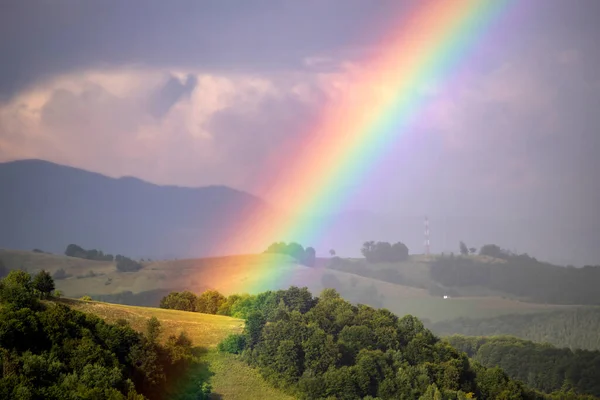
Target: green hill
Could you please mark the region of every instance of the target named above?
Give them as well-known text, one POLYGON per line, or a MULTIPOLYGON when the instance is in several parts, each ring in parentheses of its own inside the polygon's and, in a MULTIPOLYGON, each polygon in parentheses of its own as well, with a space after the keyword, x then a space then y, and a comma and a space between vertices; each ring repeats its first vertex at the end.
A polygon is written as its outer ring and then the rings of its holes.
POLYGON ((89 302, 71 299, 54 300, 74 309, 88 313, 94 314, 107 321, 113 323, 120 319, 125 319, 136 331, 144 332, 146 321, 152 317, 156 317, 160 321, 162 330, 161 339, 165 340, 168 336, 185 331, 192 341, 193 346, 205 349, 200 358, 205 364, 203 368, 197 372, 200 376, 207 376, 212 388, 211 399, 224 399, 239 400, 252 398, 282 400, 291 398, 268 385, 255 369, 251 368, 230 354, 216 352, 216 345, 228 335, 232 333, 241 333, 245 321, 229 317, 156 308, 120 305, 93 301, 89 302))
MULTIPOLYGON (((314 268, 299 265, 289 256, 273 254, 245 255, 196 259, 143 262, 143 268, 136 272, 118 272, 114 262, 93 261, 64 256, 13 250, 0 250, 0 257, 9 269, 25 268, 31 273, 43 268, 53 273, 62 268, 70 277, 56 281, 56 287, 66 296, 77 298, 86 295, 102 301, 149 306, 158 306, 159 299, 172 291, 189 290, 197 294, 211 287, 225 294, 238 293, 257 293, 267 290, 283 289, 293 285, 307 287, 316 294, 326 287, 334 288, 345 298, 354 303, 362 303, 377 307, 385 307, 400 315, 410 314, 431 322, 461 317, 485 317, 519 313, 527 313, 566 308, 566 306, 530 303, 484 291, 471 293, 465 292, 462 297, 444 299, 441 294, 434 294, 428 288, 431 283, 428 274, 429 264, 436 256, 413 256, 406 262, 391 264, 366 264, 360 260, 349 260, 354 269, 345 270, 329 268, 330 259, 320 259, 314 268), (372 272, 396 269, 406 280, 405 284, 395 283, 387 276, 372 272)), ((478 259, 490 262, 494 260, 474 255, 478 259)))

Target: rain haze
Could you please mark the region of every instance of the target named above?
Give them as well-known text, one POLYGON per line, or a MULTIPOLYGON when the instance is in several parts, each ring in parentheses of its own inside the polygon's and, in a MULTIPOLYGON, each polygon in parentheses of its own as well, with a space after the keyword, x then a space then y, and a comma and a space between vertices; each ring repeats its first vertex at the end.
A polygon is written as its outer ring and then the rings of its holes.
MULTIPOLYGON (((288 146, 312 131, 327 105, 353 92, 353 82, 373 58, 386 51, 390 34, 396 32, 417 2, 344 0, 316 1, 111 1, 83 2, 33 1, 2 1, 0 9, 0 162, 37 158, 114 177, 130 176, 156 184, 195 187, 222 185, 271 201, 269 194, 258 191, 267 162, 288 146)), ((432 251, 456 251, 459 239, 479 246, 490 242, 546 260, 579 266, 600 262, 600 200, 600 49, 599 2, 594 0, 548 1, 510 1, 461 62, 459 68, 420 90, 426 105, 414 124, 398 134, 386 153, 371 160, 368 173, 351 183, 356 187, 335 212, 341 215, 374 215, 373 220, 387 222, 372 228, 378 236, 363 239, 404 240, 413 253, 423 253, 423 216, 431 218, 432 251)), ((359 254, 360 244, 335 243, 331 245, 359 254)), ((284 210, 288 204, 273 204, 284 210)))

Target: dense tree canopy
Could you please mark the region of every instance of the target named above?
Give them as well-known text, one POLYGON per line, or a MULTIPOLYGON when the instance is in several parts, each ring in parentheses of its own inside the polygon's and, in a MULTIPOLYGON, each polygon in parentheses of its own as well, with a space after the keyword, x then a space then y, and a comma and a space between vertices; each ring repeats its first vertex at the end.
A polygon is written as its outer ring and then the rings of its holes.
POLYGON ((269 246, 265 252, 266 253, 286 254, 294 258, 304 265, 311 267, 315 265, 316 257, 316 252, 314 248, 310 247, 304 249, 302 245, 292 242, 288 244, 284 242, 275 242, 269 246))
POLYGON ((600 396, 600 351, 593 351, 562 349, 544 344, 538 344, 511 337, 476 337, 452 336, 445 339, 455 348, 466 353, 470 357, 485 366, 492 367, 498 366, 512 378, 520 380, 530 387, 549 393, 566 389, 571 389, 578 393, 600 396))
POLYGON ((312 298, 307 290, 292 287, 289 291, 268 292, 257 296, 264 300, 254 302, 253 311, 248 314, 244 335, 229 336, 220 346, 220 350, 243 354, 242 358, 257 369, 269 382, 301 398, 312 399, 336 398, 343 399, 375 398, 382 399, 463 399, 475 397, 481 399, 528 399, 545 398, 510 378, 499 368, 489 369, 469 360, 467 356, 437 338, 414 316, 399 318, 386 309, 375 309, 362 305, 354 306, 342 299, 334 289, 325 289, 318 298, 312 298))
POLYGON ((364 243, 361 252, 367 261, 371 263, 398 262, 407 260, 409 256, 409 249, 405 244, 398 242, 393 245, 387 242, 379 242, 369 241, 364 243))
POLYGON ((597 287, 597 282, 600 282, 600 266, 586 266, 582 268, 563 267, 541 262, 526 254, 515 255, 507 252, 494 245, 487 245, 482 248, 482 253, 496 254, 496 258, 501 257, 497 262, 490 262, 468 257, 441 257, 432 262, 430 269, 430 275, 433 280, 446 287, 459 287, 478 286, 500 291, 536 302, 556 304, 587 304, 600 305, 600 292, 597 287), (487 246, 492 251, 483 250, 487 246))
POLYGON ((65 255, 80 258, 93 260, 104 261, 113 261, 114 257, 110 254, 105 254, 101 251, 95 249, 87 250, 75 244, 69 244, 65 251, 65 255))
POLYGON ((53 283, 48 274, 39 274, 34 280, 24 271, 14 270, 0 282, 0 399, 102 399, 125 400, 206 398, 208 387, 196 385, 192 392, 181 392, 171 387, 170 382, 176 382, 190 365, 191 354, 191 342, 184 333, 169 337, 164 344, 159 344, 160 324, 155 317, 148 322, 146 335, 139 334, 125 324, 111 325, 93 315, 75 311, 60 303, 41 303, 36 297, 37 292, 46 294, 53 283))
POLYGON ((538 342, 547 342, 559 347, 566 347, 574 349, 600 350, 600 308, 583 308, 579 307, 547 312, 543 312, 532 314, 515 314, 486 318, 471 319, 463 318, 437 322, 430 325, 431 329, 439 335, 445 335, 458 334, 472 336, 484 336, 509 335, 538 342))

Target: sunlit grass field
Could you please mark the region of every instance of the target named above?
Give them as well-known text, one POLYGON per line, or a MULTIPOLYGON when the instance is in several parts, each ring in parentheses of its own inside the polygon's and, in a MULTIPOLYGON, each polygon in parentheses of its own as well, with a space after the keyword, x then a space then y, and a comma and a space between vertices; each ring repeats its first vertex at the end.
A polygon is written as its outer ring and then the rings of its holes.
POLYGON ((245 399, 293 399, 269 386, 257 372, 235 356, 217 351, 215 346, 229 334, 242 332, 244 324, 243 320, 230 317, 156 308, 118 305, 114 304, 90 301, 90 302, 65 298, 57 301, 80 311, 94 314, 109 322, 114 322, 121 318, 127 320, 132 328, 144 333, 146 321, 154 316, 160 321, 162 330, 160 339, 164 341, 170 335, 185 331, 192 341, 194 347, 200 347, 198 362, 192 369, 192 376, 187 378, 193 383, 195 377, 198 380, 207 378, 212 387, 212 399, 240 400, 245 399))

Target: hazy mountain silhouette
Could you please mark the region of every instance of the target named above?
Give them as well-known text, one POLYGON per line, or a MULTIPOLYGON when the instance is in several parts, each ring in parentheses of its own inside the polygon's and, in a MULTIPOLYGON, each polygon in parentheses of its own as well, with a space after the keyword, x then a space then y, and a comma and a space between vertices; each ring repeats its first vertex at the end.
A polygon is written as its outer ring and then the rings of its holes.
MULTIPOLYGON (((274 218, 286 218, 283 213, 274 210, 263 200, 250 194, 223 186, 193 188, 155 185, 132 177, 115 179, 100 174, 38 160, 23 160, 0 164, 0 247, 29 250, 37 248, 61 254, 70 242, 111 253, 120 253, 134 257, 177 258, 219 255, 216 244, 227 239, 226 229, 236 224, 247 209, 266 208, 274 218)), ((458 252, 458 240, 464 240, 469 247, 492 243, 519 252, 526 252, 541 259, 564 264, 597 264, 600 256, 596 241, 600 228, 592 222, 578 228, 564 224, 558 232, 552 220, 509 220, 489 217, 469 217, 430 215, 432 252, 458 252)), ((314 246, 319 256, 326 256, 332 247, 341 256, 359 256, 362 243, 368 240, 403 241, 413 254, 423 252, 423 216, 394 217, 367 211, 342 211, 329 216, 313 217, 319 233, 318 242, 300 243, 306 246, 314 246)), ((294 238, 278 237, 271 241, 288 241, 294 238)))
POLYGON ((62 252, 69 243, 75 243, 87 248, 96 248, 112 253, 119 253, 135 256, 168 257, 179 257, 210 254, 215 244, 213 240, 246 207, 269 207, 261 199, 246 193, 222 186, 194 188, 155 185, 135 178, 127 177, 116 179, 95 173, 38 160, 24 160, 0 164, 0 219, 3 227, 0 231, 0 247, 20 249, 42 248, 47 251, 62 252))

